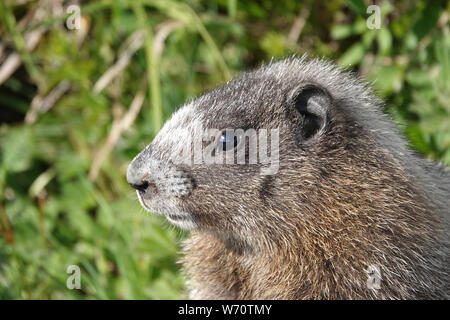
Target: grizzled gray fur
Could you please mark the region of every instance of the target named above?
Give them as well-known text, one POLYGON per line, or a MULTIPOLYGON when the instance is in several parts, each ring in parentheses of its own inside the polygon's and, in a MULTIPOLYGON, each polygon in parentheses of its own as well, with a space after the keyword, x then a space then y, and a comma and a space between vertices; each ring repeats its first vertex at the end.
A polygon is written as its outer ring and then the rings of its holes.
POLYGON ((139 201, 150 212, 165 215, 172 224, 192 231, 183 248, 183 262, 192 299, 450 299, 449 253, 450 249, 450 176, 443 168, 422 159, 409 149, 393 123, 382 111, 382 103, 365 84, 352 74, 341 70, 328 62, 303 56, 272 63, 256 70, 245 73, 184 106, 173 115, 153 141, 130 164, 127 174, 128 182, 137 189, 139 201), (194 138, 202 136, 204 128, 279 129, 279 170, 273 175, 260 175, 261 164, 211 164, 174 161, 186 147, 195 148, 194 138), (370 271, 375 267, 380 270, 379 286, 372 287, 370 271))

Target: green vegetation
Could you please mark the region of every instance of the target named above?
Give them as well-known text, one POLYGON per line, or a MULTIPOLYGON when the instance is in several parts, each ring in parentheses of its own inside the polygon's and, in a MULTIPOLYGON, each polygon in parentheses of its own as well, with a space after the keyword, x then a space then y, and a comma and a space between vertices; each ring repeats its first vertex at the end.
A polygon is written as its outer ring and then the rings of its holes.
POLYGON ((128 163, 155 135, 172 112, 187 100, 221 83, 239 72, 280 57, 303 53, 336 60, 340 65, 353 68, 370 81, 387 103, 386 111, 392 115, 415 149, 424 155, 450 165, 450 4, 446 1, 377 1, 381 9, 381 29, 370 30, 366 25, 368 1, 356 0, 308 1, 166 0, 112 0, 82 1, 80 30, 72 30, 66 26, 65 0, 46 1, 32 0, 1 0, 0 8, 0 299, 173 299, 185 297, 183 277, 177 264, 179 243, 185 235, 157 216, 148 215, 140 208, 135 195, 124 180, 128 163), (71 264, 81 267, 81 290, 66 289, 67 269, 71 264))

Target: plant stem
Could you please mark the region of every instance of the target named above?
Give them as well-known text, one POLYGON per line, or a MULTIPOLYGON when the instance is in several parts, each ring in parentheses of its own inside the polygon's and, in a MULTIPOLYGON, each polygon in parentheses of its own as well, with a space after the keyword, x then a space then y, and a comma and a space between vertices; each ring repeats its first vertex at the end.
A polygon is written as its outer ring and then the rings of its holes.
POLYGON ((147 16, 145 12, 144 7, 141 1, 137 1, 132 4, 133 9, 137 16, 140 26, 144 31, 144 46, 146 55, 147 71, 147 77, 149 88, 149 92, 153 115, 153 129, 155 135, 161 129, 163 121, 163 117, 161 97, 159 66, 159 60, 153 51, 154 37, 151 26, 149 25, 147 16))

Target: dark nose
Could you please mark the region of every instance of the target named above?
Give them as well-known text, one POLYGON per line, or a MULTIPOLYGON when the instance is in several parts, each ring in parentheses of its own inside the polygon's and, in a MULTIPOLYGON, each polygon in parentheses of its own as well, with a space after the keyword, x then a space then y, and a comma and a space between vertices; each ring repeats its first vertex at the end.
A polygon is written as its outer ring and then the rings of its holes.
POLYGON ((148 199, 152 197, 158 193, 158 189, 156 185, 154 183, 147 181, 143 181, 139 184, 131 183, 130 184, 133 188, 137 190, 142 194, 144 198, 148 198, 148 199))
POLYGON ((141 192, 145 193, 148 187, 149 187, 149 183, 146 181, 141 182, 143 183, 137 184, 130 183, 131 187, 132 187, 137 190, 141 192))

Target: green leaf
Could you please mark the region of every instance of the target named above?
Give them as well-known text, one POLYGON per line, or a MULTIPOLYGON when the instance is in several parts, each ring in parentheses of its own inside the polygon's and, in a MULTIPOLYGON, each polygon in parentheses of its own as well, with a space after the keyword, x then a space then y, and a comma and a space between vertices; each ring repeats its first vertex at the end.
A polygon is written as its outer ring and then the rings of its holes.
POLYGON ((338 26, 333 26, 331 32, 331 37, 336 40, 339 40, 344 39, 352 35, 353 33, 353 29, 351 25, 336 25, 338 26))
POLYGON ((365 16, 367 8, 363 0, 345 0, 345 3, 356 13, 362 16, 365 16))
POLYGON ((422 70, 414 69, 416 70, 411 70, 407 72, 406 77, 406 81, 411 85, 415 87, 431 86, 432 82, 427 72, 422 70))
POLYGON ((403 83, 403 71, 400 67, 396 66, 381 66, 378 70, 374 70, 370 73, 369 78, 374 81, 375 88, 381 93, 385 96, 401 90, 403 83))
POLYGON ((362 43, 356 43, 345 52, 338 61, 338 64, 342 66, 346 67, 350 65, 354 65, 359 64, 362 60, 364 56, 365 52, 365 48, 362 43))
POLYGON ((440 67, 439 79, 441 84, 446 87, 450 90, 450 37, 445 37, 447 38, 435 42, 434 49, 436 58, 440 67))
POLYGON ((441 14, 443 10, 440 6, 431 5, 427 5, 420 18, 416 23, 413 28, 413 33, 415 34, 419 41, 435 27, 441 14))
POLYGON ((34 145, 34 140, 31 128, 28 126, 23 126, 17 128, 11 129, 8 134, 1 138, 0 142, 1 162, 2 167, 7 171, 14 172, 18 172, 26 170, 29 168, 33 157, 34 145))
POLYGON ((269 57, 282 57, 285 53, 285 40, 283 36, 274 32, 270 32, 264 36, 260 42, 262 49, 266 52, 269 57))
POLYGON ((420 126, 416 125, 418 124, 414 124, 407 127, 406 134, 415 149, 420 151, 424 153, 428 153, 432 151, 425 140, 422 132, 420 126))
POLYGON ((378 31, 377 35, 377 39, 378 41, 380 54, 385 56, 389 54, 391 50, 392 44, 392 36, 390 32, 387 28, 383 28, 378 31))

